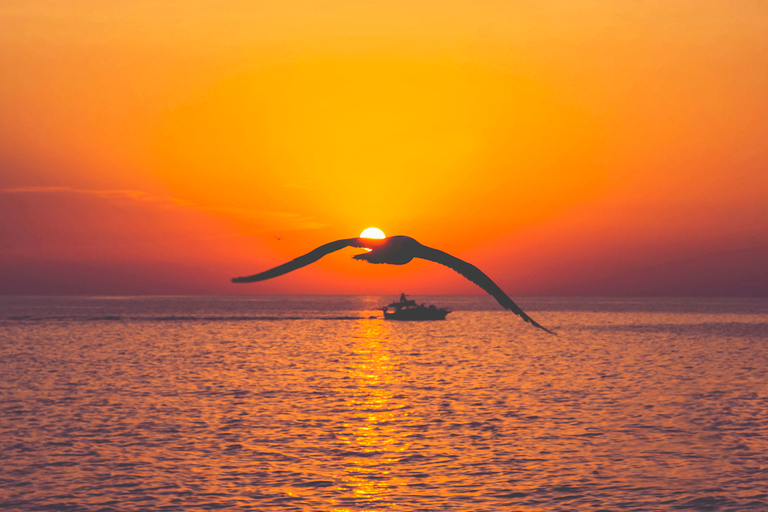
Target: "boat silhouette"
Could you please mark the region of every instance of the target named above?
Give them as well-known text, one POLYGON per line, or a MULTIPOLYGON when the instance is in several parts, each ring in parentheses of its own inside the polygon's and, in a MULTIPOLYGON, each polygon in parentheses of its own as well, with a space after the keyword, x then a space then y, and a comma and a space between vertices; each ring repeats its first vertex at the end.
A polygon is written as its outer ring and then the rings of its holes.
POLYGON ((396 320, 416 321, 437 320, 444 320, 447 314, 451 312, 451 308, 438 308, 434 305, 426 306, 423 304, 417 306, 416 301, 407 299, 405 294, 401 294, 400 300, 387 305, 382 308, 385 319, 396 320))

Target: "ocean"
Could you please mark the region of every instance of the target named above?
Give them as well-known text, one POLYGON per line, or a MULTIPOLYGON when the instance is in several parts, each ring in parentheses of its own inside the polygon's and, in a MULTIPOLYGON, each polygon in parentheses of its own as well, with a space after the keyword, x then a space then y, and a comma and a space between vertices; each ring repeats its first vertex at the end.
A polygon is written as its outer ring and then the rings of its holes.
POLYGON ((380 308, 398 296, 217 296, 213 297, 0 297, 0 509, 19 511, 185 511, 208 510, 285 511, 547 511, 768 510, 768 299, 629 299, 516 297, 516 302, 537 321, 558 333, 554 337, 525 323, 486 296, 412 296, 418 302, 454 308, 445 321, 405 322, 383 320, 380 308))

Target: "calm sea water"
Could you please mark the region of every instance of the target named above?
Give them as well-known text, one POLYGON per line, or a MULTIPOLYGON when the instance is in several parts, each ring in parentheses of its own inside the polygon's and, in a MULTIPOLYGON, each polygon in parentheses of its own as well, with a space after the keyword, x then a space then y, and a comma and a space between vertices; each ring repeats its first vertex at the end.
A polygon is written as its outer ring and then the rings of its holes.
POLYGON ((768 510, 768 300, 522 299, 518 301, 536 320, 560 333, 552 337, 525 324, 486 297, 412 297, 419 301, 455 308, 445 322, 385 322, 377 308, 398 297, 318 296, 218 297, 0 298, 0 508, 15 510, 141 511, 244 510, 357 511, 768 510))

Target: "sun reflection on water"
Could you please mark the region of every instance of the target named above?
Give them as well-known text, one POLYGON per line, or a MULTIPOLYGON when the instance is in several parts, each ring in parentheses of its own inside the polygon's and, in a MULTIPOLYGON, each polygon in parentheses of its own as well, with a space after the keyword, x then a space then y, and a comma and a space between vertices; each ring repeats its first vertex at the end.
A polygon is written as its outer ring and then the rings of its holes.
MULTIPOLYGON (((352 384, 349 388, 336 390, 348 394, 345 401, 349 413, 336 437, 343 446, 345 458, 341 489, 351 493, 349 503, 368 508, 354 510, 376 511, 389 507, 387 499, 404 481, 393 474, 392 466, 406 456, 409 447, 408 434, 402 427, 413 420, 401 395, 396 392, 399 386, 396 368, 397 362, 390 349, 390 339, 387 325, 381 319, 371 320, 359 320, 347 371, 352 384)), ((341 507, 332 509, 337 512, 353 510, 341 507)))

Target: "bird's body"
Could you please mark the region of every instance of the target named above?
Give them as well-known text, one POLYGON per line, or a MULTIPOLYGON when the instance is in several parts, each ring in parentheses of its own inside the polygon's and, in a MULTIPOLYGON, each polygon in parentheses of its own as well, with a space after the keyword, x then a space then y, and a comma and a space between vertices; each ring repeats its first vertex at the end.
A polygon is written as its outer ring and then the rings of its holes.
POLYGON ((415 257, 435 262, 449 267, 482 288, 496 299, 502 307, 519 315, 525 321, 547 332, 552 333, 532 319, 486 275, 473 265, 442 251, 428 247, 408 236, 392 236, 381 239, 365 238, 354 238, 338 240, 321 246, 308 253, 282 265, 258 274, 232 279, 233 283, 244 283, 261 281, 279 276, 315 262, 326 255, 346 247, 369 248, 370 252, 356 255, 352 258, 376 264, 384 264, 403 265, 408 263, 415 257))
POLYGON ((394 236, 383 239, 357 239, 366 241, 364 247, 371 248, 370 252, 365 253, 354 256, 354 259, 361 260, 376 264, 386 264, 401 265, 409 263, 414 257, 418 257, 419 250, 426 247, 414 239, 406 236, 394 236))

